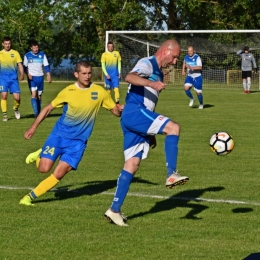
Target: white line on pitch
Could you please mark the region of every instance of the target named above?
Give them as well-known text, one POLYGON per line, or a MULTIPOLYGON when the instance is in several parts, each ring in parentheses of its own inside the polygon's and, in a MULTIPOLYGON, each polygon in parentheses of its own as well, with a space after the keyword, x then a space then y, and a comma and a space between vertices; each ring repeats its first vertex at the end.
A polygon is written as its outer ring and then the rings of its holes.
MULTIPOLYGON (((221 203, 238 204, 249 205, 260 206, 260 203, 254 202, 249 202, 233 200, 216 199, 196 198, 187 197, 169 196, 153 195, 137 193, 132 193, 130 192, 126 195, 129 196, 141 197, 152 198, 163 199, 176 200, 195 201, 200 202, 204 202, 221 203)), ((31 190, 34 188, 28 187, 22 187, 4 186, 0 186, 0 189, 11 190, 31 190)), ((74 193, 78 193, 77 190, 71 190, 55 189, 50 190, 53 191, 59 192, 65 191, 74 193)), ((114 195, 114 192, 103 192, 99 194, 110 195, 114 195)))

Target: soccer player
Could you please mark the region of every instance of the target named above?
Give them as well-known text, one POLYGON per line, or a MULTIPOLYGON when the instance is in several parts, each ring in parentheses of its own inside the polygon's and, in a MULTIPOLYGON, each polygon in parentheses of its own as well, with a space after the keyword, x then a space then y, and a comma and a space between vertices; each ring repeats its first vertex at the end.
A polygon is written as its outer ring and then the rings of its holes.
POLYGON ((175 40, 171 39, 164 42, 153 56, 144 58, 138 61, 130 73, 126 76, 126 80, 129 84, 128 92, 126 98, 126 104, 121 119, 121 125, 124 137, 124 152, 125 162, 122 170, 118 178, 116 191, 114 197, 111 207, 105 213, 105 217, 110 221, 120 226, 127 226, 125 222, 126 218, 121 214, 120 210, 129 189, 132 180, 139 167, 141 160, 146 158, 149 150, 149 146, 153 148, 156 146, 155 134, 162 134, 166 136, 164 149, 165 151, 167 176, 165 184, 167 188, 172 188, 177 185, 183 185, 190 179, 186 176, 181 176, 176 170, 178 151, 178 145, 180 130, 180 126, 169 118, 164 116, 159 113, 154 112, 160 91, 166 87, 163 81, 163 76, 162 67, 166 67, 172 64, 176 64, 178 58, 180 54, 180 46, 175 40))
POLYGON ((242 77, 242 81, 244 92, 245 93, 250 94, 251 81, 252 71, 252 65, 253 63, 255 73, 257 73, 257 66, 253 54, 249 52, 249 47, 245 45, 244 50, 240 50, 236 53, 241 57, 241 63, 242 77))
POLYGON ((31 163, 35 161, 39 172, 48 173, 59 156, 59 161, 57 165, 50 176, 45 179, 34 189, 20 200, 20 204, 28 206, 35 205, 31 202, 54 187, 66 174, 72 170, 76 170, 78 165, 81 160, 87 145, 88 140, 92 132, 96 116, 101 106, 110 111, 116 116, 121 116, 123 106, 117 106, 107 91, 101 86, 91 83, 91 77, 92 69, 90 65, 87 61, 81 61, 76 64, 74 75, 77 79, 76 83, 69 86, 60 91, 54 100, 42 110, 29 129, 25 132, 24 136, 27 140, 31 138, 39 125, 51 112, 55 108, 63 106, 63 113, 56 123, 51 133, 42 148, 33 153, 29 154, 26 159, 26 163, 31 163))
POLYGON ((13 96, 14 100, 14 104, 13 108, 16 119, 20 119, 20 112, 18 111, 20 104, 20 89, 17 72, 18 72, 17 67, 18 67, 20 74, 20 80, 24 80, 24 71, 20 54, 16 51, 11 48, 11 41, 10 37, 5 36, 2 41, 3 50, 0 51, 0 64, 1 68, 0 73, 0 81, 1 103, 1 108, 3 115, 3 121, 8 121, 7 108, 7 104, 8 90, 13 96))
POLYGON ((118 51, 114 51, 114 46, 113 42, 108 42, 107 45, 107 51, 102 54, 101 59, 101 63, 103 72, 105 76, 105 87, 109 93, 113 88, 114 90, 114 95, 116 103, 119 104, 120 95, 119 90, 119 86, 121 75, 121 57, 119 52, 118 51))
POLYGON ((193 46, 189 46, 187 50, 187 55, 185 55, 182 67, 182 75, 184 76, 186 75, 185 70, 186 69, 188 74, 186 77, 184 85, 184 89, 186 94, 190 99, 189 106, 192 107, 194 103, 194 99, 192 94, 190 90, 191 90, 192 86, 194 86, 194 89, 197 95, 199 102, 199 109, 203 109, 203 105, 202 84, 202 62, 200 56, 196 54, 193 46))
POLYGON ((30 47, 31 51, 25 54, 23 63, 25 72, 27 76, 28 81, 28 85, 31 93, 31 104, 34 112, 34 116, 37 117, 41 109, 41 105, 42 99, 41 99, 44 87, 44 75, 43 66, 47 75, 47 80, 50 84, 51 82, 51 77, 49 65, 47 58, 44 52, 40 51, 38 42, 35 40, 31 40, 30 43, 30 47))

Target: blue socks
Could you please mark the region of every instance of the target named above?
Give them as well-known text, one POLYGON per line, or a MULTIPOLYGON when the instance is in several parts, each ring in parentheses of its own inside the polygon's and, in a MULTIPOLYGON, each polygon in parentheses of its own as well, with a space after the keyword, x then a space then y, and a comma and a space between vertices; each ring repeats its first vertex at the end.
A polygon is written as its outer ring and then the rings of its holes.
POLYGON ((189 88, 189 90, 185 90, 186 95, 191 99, 194 99, 192 94, 190 90, 189 88))
POLYGON ((200 95, 199 93, 198 98, 200 105, 203 105, 203 97, 201 93, 200 95))
POLYGON ((134 175, 124 170, 122 170, 121 173, 118 178, 117 183, 117 188, 114 197, 111 207, 112 211, 116 212, 120 212, 120 209, 124 201, 130 186, 130 184, 132 180, 134 175))
POLYGON ((38 116, 39 112, 40 114, 41 108, 41 103, 42 103, 41 99, 35 98, 31 98, 31 103, 34 113, 35 116, 38 116))
POLYGON ((175 135, 167 135, 165 139, 165 144, 164 148, 165 152, 166 160, 167 173, 167 177, 168 177, 174 172, 176 172, 177 161, 178 153, 178 146, 179 136, 175 135))
POLYGON ((37 102, 38 114, 41 112, 41 106, 42 100, 41 99, 37 99, 37 102))
POLYGON ((38 103, 36 98, 31 98, 31 103, 34 113, 34 115, 38 115, 39 114, 38 109, 38 103))

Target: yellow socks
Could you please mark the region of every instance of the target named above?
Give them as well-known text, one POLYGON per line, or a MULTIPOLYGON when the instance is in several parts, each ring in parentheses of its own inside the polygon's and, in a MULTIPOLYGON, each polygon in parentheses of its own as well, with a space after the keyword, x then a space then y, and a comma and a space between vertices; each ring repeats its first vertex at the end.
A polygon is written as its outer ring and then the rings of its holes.
POLYGON ((18 110, 18 109, 20 105, 20 100, 19 102, 15 100, 14 99, 14 104, 13 108, 14 110, 18 110))
POLYGON ((120 96, 119 89, 120 88, 114 88, 115 99, 116 103, 119 103, 120 96))
POLYGON ((1 99, 1 109, 3 113, 6 113, 7 111, 7 100, 5 100, 1 99))
POLYGON ((45 179, 35 188, 28 194, 31 198, 32 199, 34 199, 44 194, 55 186, 59 183, 59 181, 52 173, 50 176, 45 179))

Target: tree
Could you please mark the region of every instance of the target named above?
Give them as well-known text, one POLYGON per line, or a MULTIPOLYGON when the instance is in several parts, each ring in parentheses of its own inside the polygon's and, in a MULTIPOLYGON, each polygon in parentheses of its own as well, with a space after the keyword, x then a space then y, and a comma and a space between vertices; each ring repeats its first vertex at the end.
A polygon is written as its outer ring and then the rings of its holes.
POLYGON ((113 0, 109 1, 97 0, 80 0, 76 1, 56 0, 51 1, 43 0, 18 0, 14 1, 2 1, 0 8, 0 21, 1 37, 7 35, 11 37, 15 48, 21 53, 25 53, 28 49, 28 40, 35 38, 39 41, 41 46, 50 57, 52 57, 55 64, 59 64, 62 58, 70 56, 76 60, 83 58, 89 59, 90 61, 99 60, 101 54, 104 50, 105 36, 106 30, 136 30, 145 28, 146 21, 144 7, 140 8, 138 1, 113 0))

